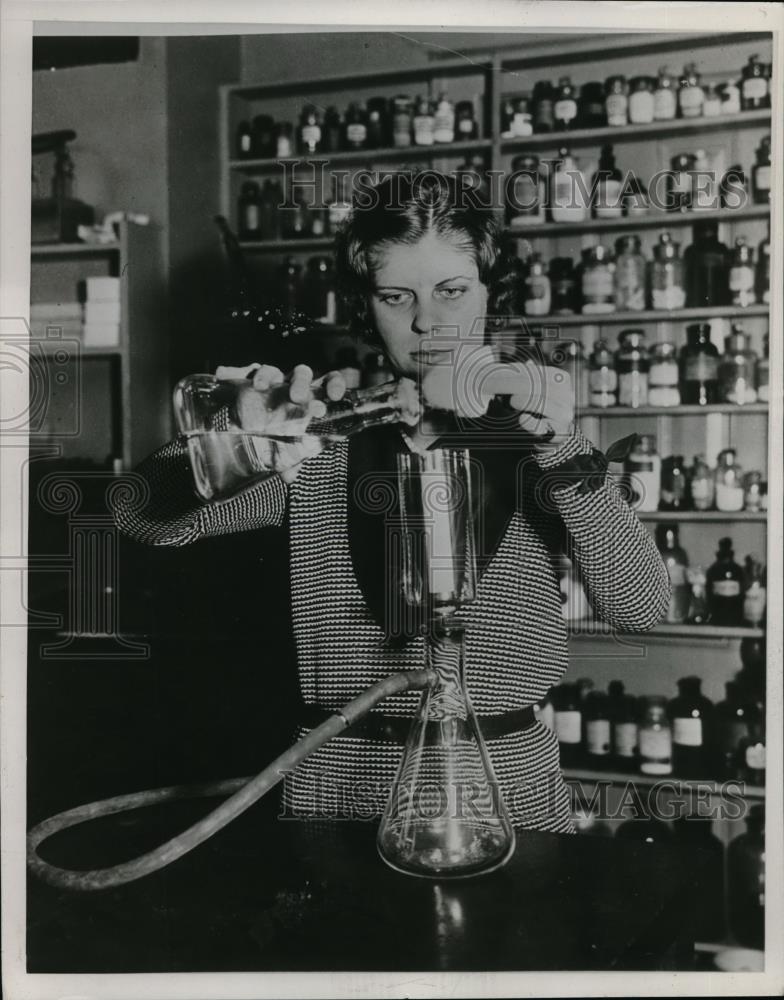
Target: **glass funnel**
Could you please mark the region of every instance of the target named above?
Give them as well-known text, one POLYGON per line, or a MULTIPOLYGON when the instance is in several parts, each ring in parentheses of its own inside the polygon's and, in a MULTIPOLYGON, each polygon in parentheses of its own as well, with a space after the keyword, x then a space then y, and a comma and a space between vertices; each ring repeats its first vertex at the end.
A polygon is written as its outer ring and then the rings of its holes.
POLYGON ((430 878, 467 877, 497 868, 510 857, 516 840, 465 684, 465 628, 459 617, 459 609, 474 598, 476 578, 469 457, 466 450, 444 449, 399 456, 398 467, 403 539, 403 585, 407 602, 428 608, 425 665, 436 673, 437 682, 424 692, 405 745, 399 769, 378 831, 378 849, 383 859, 398 871, 430 878))

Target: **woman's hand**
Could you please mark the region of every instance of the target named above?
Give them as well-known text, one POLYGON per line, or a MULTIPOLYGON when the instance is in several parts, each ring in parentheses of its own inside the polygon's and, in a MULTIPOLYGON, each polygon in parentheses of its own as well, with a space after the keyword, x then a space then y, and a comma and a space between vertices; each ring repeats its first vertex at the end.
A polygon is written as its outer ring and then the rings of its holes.
POLYGON ((549 451, 557 447, 571 432, 575 414, 573 390, 569 373, 558 367, 542 365, 529 361, 496 366, 484 381, 483 387, 494 394, 508 396, 511 407, 519 412, 519 426, 534 437, 536 450, 549 451))
MULTIPOLYGON (((331 372, 314 382, 312 369, 305 365, 297 365, 287 377, 279 368, 267 365, 246 369, 247 386, 242 385, 237 395, 235 416, 241 429, 254 436, 253 444, 260 462, 275 471, 289 484, 294 481, 304 460, 317 454, 323 449, 323 443, 318 437, 306 434, 309 422, 326 414, 324 398, 335 400, 341 399, 346 390, 345 380, 339 372, 331 372)), ((227 369, 216 370, 216 378, 226 377, 227 369)))

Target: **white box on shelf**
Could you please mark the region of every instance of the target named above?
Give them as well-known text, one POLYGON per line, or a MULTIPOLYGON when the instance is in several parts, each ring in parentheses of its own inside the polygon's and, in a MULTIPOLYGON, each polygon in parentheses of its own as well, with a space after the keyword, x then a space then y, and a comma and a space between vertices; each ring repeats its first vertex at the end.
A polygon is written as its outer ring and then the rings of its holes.
POLYGON ((86 324, 119 324, 121 316, 121 305, 119 301, 93 301, 88 299, 85 305, 84 314, 84 319, 86 324))
POLYGON ((88 301, 120 301, 120 281, 119 277, 103 276, 86 277, 86 296, 88 301))
POLYGON ((85 322, 82 329, 83 345, 86 347, 115 347, 119 346, 120 340, 120 327, 119 323, 105 323, 85 322))

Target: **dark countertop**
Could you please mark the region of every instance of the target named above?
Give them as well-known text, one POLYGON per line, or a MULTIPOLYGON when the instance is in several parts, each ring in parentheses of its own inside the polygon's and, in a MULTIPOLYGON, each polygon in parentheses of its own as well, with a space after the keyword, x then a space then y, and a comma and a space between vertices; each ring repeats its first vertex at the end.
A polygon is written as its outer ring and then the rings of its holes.
MULTIPOLYGON (((699 894, 701 867, 696 858, 662 845, 595 837, 519 831, 515 856, 501 869, 473 879, 435 882, 395 873, 377 857, 374 824, 277 820, 274 801, 256 806, 194 852, 163 871, 122 888, 87 894, 62 892, 31 879, 29 890, 28 971, 33 973, 223 971, 577 970, 690 968, 690 911, 699 894)), ((197 800, 99 821, 61 833, 41 849, 48 861, 74 867, 108 865, 148 849, 199 817, 209 805, 197 800)))

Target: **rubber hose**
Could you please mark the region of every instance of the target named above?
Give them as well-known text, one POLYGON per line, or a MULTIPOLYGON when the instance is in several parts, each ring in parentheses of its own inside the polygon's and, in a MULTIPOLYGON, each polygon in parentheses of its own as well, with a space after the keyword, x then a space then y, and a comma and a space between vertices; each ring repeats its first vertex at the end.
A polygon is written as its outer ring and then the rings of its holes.
POLYGON ((115 887, 146 876, 167 866, 205 841, 241 814, 279 783, 285 775, 332 738, 345 730, 388 696, 413 689, 421 689, 432 685, 437 677, 433 670, 421 669, 398 673, 376 683, 302 738, 254 777, 233 779, 202 785, 181 785, 143 791, 89 803, 50 817, 34 827, 27 836, 27 861, 29 869, 39 878, 57 888, 86 891, 115 887), (57 832, 97 818, 178 799, 230 794, 232 796, 199 821, 164 844, 141 856, 108 868, 82 871, 59 868, 41 859, 37 853, 40 845, 57 832))

